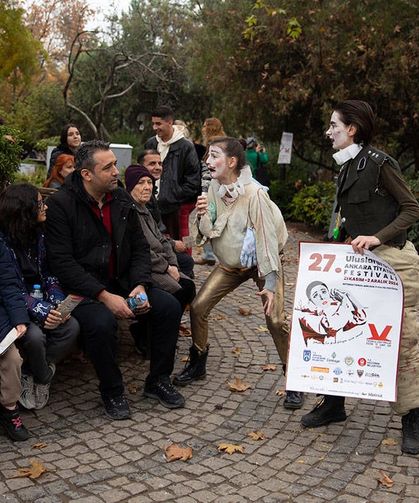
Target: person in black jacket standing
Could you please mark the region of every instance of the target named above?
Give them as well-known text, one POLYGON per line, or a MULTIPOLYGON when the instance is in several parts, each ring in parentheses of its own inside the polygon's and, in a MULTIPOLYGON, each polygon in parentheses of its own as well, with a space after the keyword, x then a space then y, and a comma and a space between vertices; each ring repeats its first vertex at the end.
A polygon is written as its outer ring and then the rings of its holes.
POLYGON ((182 129, 173 125, 174 119, 174 112, 168 106, 162 106, 152 112, 152 125, 156 135, 147 140, 145 146, 146 150, 150 149, 157 150, 163 162, 163 171, 158 186, 158 200, 163 222, 172 238, 179 241, 185 236, 189 235, 188 220, 190 212, 194 209, 196 200, 201 188, 201 167, 193 143, 185 138, 182 129))
POLYGON ((50 268, 59 279, 65 290, 82 296, 86 299, 74 309, 73 316, 79 321, 87 352, 92 361, 99 379, 99 387, 107 415, 114 420, 130 418, 129 405, 125 397, 121 373, 116 361, 117 339, 117 319, 137 319, 151 324, 151 340, 150 373, 146 379, 144 395, 159 400, 161 404, 169 408, 184 407, 184 397, 171 385, 170 378, 173 366, 181 312, 179 303, 168 293, 151 286, 151 263, 149 247, 144 237, 133 202, 125 190, 118 188, 118 170, 116 166, 116 158, 106 142, 95 140, 83 144, 76 155, 76 171, 68 177, 62 189, 48 199, 47 241, 47 251, 50 268), (134 312, 127 306, 126 297, 135 297, 146 293, 148 297, 134 312))

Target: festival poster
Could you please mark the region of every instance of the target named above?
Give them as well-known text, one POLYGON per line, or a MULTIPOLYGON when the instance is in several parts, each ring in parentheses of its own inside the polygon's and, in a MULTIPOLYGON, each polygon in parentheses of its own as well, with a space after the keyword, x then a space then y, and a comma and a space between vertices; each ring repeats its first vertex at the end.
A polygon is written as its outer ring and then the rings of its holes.
POLYGON ((293 311, 287 373, 286 389, 314 393, 390 401, 396 401, 396 382, 399 345, 403 312, 403 287, 400 279, 392 267, 367 249, 363 255, 355 253, 350 245, 333 243, 302 243, 300 245, 300 256, 293 311))

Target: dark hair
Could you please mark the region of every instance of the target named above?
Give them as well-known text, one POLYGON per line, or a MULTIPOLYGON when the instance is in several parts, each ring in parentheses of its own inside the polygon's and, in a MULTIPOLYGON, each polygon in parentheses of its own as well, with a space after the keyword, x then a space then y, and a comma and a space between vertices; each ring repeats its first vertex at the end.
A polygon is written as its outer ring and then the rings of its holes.
POLYGON ((209 146, 219 145, 220 147, 228 157, 235 157, 237 160, 237 169, 240 170, 246 165, 245 154, 242 146, 239 140, 235 138, 229 137, 218 137, 209 142, 209 146))
POLYGON ((16 245, 21 248, 26 249, 36 240, 37 229, 39 225, 37 220, 38 216, 38 198, 39 190, 34 186, 28 183, 10 184, 0 195, 0 228, 9 239, 12 245, 16 245))
POLYGON ((157 117, 167 120, 165 119, 170 119, 174 120, 174 113, 172 109, 168 106, 164 105, 162 105, 153 110, 151 114, 152 117, 157 117))
POLYGON ((67 141, 68 130, 72 127, 76 128, 78 131, 79 129, 75 124, 69 123, 70 124, 66 124, 62 129, 60 135, 60 145, 69 148, 67 141))
POLYGON ((160 155, 160 154, 157 150, 153 149, 147 149, 141 152, 140 152, 137 158, 137 163, 141 165, 143 165, 144 160, 147 155, 160 155))
POLYGON ((356 127, 356 132, 354 138, 354 142, 358 144, 362 143, 366 145, 370 143, 373 137, 375 117, 374 113, 371 107, 367 102, 359 100, 346 100, 337 104, 334 109, 339 115, 341 120, 346 126, 353 125, 356 127))
POLYGON ((101 140, 92 140, 82 144, 78 150, 75 157, 75 166, 76 170, 87 169, 92 172, 96 163, 93 157, 97 151, 106 151, 110 150, 109 143, 105 142, 101 140))

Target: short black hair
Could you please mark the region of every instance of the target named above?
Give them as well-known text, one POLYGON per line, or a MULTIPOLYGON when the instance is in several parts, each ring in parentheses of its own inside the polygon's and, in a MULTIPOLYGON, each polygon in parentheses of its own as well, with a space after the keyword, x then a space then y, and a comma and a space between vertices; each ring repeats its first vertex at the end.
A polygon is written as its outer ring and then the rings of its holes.
POLYGON ((165 119, 170 119, 174 120, 174 113, 171 107, 170 107, 166 105, 162 105, 153 110, 151 114, 152 117, 157 117, 167 120, 165 119))
POLYGON ((106 151, 110 150, 109 143, 101 140, 92 140, 82 144, 75 156, 75 166, 76 170, 87 169, 92 172, 96 163, 93 157, 96 151, 106 151))
POLYGON ((153 149, 146 149, 139 153, 138 157, 137 158, 137 162, 139 165, 143 165, 144 160, 147 155, 160 155, 160 154, 157 150, 153 149))
POLYGON ((356 132, 354 138, 354 142, 358 144, 362 143, 366 145, 370 143, 372 139, 374 130, 375 115, 371 107, 367 102, 360 100, 346 100, 337 104, 334 109, 339 115, 341 120, 346 126, 353 125, 356 127, 356 132))

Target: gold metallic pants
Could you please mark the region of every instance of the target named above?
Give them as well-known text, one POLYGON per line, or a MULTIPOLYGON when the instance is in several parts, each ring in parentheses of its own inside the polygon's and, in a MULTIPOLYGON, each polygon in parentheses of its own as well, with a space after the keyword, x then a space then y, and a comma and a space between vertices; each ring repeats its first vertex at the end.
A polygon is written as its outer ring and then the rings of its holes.
MULTIPOLYGON (((255 281, 260 291, 264 288, 264 281, 257 277, 257 268, 247 269, 228 269, 218 265, 212 272, 204 284, 199 291, 190 308, 192 338, 194 344, 200 351, 204 351, 208 342, 208 317, 211 311, 220 300, 243 283, 251 278, 255 281)), ((281 269, 277 282, 273 310, 271 316, 265 316, 267 327, 272 337, 279 355, 284 365, 287 361, 289 328, 285 319, 284 306, 284 282, 283 273, 281 269)))
POLYGON ((408 241, 402 250, 390 246, 382 245, 374 249, 375 254, 390 264, 396 271, 402 280, 404 289, 404 313, 400 345, 397 381, 397 402, 390 404, 398 414, 405 415, 412 409, 419 408, 419 335, 418 318, 419 296, 419 257, 412 243, 408 241))

